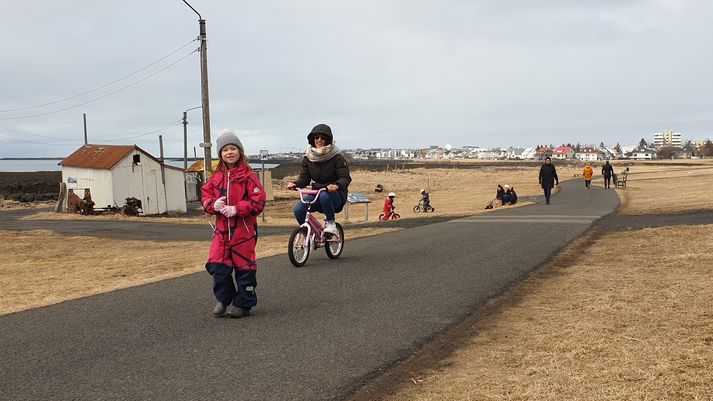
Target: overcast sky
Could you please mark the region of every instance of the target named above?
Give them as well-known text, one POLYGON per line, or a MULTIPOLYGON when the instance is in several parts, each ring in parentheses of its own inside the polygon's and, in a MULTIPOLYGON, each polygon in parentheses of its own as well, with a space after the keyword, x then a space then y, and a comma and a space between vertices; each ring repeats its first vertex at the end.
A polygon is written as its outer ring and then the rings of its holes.
MULTIPOLYGON (((686 139, 713 138, 713 61, 713 2, 702 0, 548 0, 477 1, 367 0, 357 1, 319 0, 281 1, 259 0, 189 0, 207 22, 211 122, 213 139, 226 127, 235 129, 249 153, 304 150, 308 131, 317 123, 331 124, 337 144, 342 148, 456 146, 530 146, 553 143, 635 144, 666 128, 682 133, 686 139)), ((180 0, 64 1, 4 1, 0 69, 0 157, 64 157, 83 144, 82 114, 87 112, 89 143, 135 144, 158 156, 158 134, 163 135, 167 156, 183 156, 182 111, 201 105, 198 49, 198 16, 180 0)), ((189 156, 202 140, 201 110, 189 111, 189 156)))

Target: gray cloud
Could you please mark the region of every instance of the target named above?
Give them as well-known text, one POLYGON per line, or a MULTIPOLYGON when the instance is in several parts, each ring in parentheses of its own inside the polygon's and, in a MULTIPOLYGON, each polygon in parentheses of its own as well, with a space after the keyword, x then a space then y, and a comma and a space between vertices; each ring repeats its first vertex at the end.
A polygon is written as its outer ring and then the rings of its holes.
MULTIPOLYGON (((595 143, 608 142, 634 143, 660 129, 675 129, 691 139, 711 137, 713 114, 707 106, 713 83, 709 73, 712 5, 703 1, 519 1, 497 2, 445 1, 365 1, 361 2, 307 1, 194 1, 190 3, 207 19, 212 128, 216 134, 225 126, 236 129, 250 153, 265 147, 273 152, 305 147, 305 133, 317 122, 331 123, 342 147, 457 145, 509 146, 569 142, 595 143)), ((125 75, 171 52, 197 36, 197 16, 179 0, 103 2, 69 0, 65 2, 29 1, 6 5, 0 71, 4 83, 0 98, 0 110, 36 105, 72 96, 125 75)), ((173 126, 162 132, 168 155, 182 155, 182 127, 176 124, 185 109, 200 105, 198 53, 142 83, 92 103, 59 113, 34 118, 7 120, 27 111, 0 114, 0 156, 65 155, 82 143, 82 113, 87 112, 92 143, 137 135, 173 126), (6 128, 54 138, 19 134, 6 128), (67 144, 56 148, 42 143, 67 144)), ((201 141, 200 109, 189 112, 191 148, 201 141)), ((158 154, 157 133, 128 140, 158 154)), ((196 41, 173 59, 199 46, 196 41)), ((35 111, 56 110, 49 106, 35 111)))

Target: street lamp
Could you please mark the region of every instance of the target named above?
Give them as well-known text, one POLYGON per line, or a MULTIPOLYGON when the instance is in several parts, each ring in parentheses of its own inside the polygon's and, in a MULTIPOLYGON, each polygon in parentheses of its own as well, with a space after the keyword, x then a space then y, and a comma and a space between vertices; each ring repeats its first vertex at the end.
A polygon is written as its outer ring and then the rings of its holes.
POLYGON ((209 98, 207 68, 207 41, 206 36, 205 21, 199 13, 185 0, 182 1, 187 5, 199 16, 200 48, 201 84, 202 110, 204 142, 199 145, 204 148, 204 174, 206 181, 212 174, 211 140, 210 127, 209 98))
POLYGON ((203 106, 198 106, 196 107, 190 108, 183 112, 183 116, 184 136, 184 171, 187 170, 187 159, 188 145, 187 124, 187 113, 188 111, 197 109, 202 107, 203 106))

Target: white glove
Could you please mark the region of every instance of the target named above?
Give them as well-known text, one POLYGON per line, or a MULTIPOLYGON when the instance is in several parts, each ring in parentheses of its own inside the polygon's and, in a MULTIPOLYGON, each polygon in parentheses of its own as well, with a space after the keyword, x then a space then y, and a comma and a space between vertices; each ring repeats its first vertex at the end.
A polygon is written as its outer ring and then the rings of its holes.
POLYGON ((219 197, 214 203, 214 210, 217 212, 221 212, 226 205, 225 204, 226 197, 219 197))
POLYGON ((237 214, 237 210, 235 206, 224 206, 220 211, 220 213, 229 218, 234 216, 237 214))

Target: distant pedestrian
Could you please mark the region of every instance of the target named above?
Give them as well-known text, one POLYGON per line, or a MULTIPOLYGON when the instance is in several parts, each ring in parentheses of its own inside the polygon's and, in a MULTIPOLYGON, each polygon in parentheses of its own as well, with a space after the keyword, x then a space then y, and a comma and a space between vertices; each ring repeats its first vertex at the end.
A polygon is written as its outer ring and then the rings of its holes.
POLYGON ((550 204, 550 200, 552 188, 559 183, 557 174, 555 166, 553 165, 550 157, 546 157, 545 162, 541 167, 539 173, 539 182, 542 187, 543 188, 546 202, 546 204, 550 204))
POLYGON ((592 168, 590 163, 587 163, 583 170, 583 176, 585 183, 585 187, 590 190, 590 185, 592 180, 593 174, 593 168, 592 168))
POLYGON ((506 192, 502 185, 498 185, 497 187, 495 199, 491 200, 491 202, 487 205, 486 205, 485 209, 493 209, 494 207, 498 207, 503 205, 503 203, 502 199, 506 192))
POLYGON ((603 166, 601 171, 604 178, 604 186, 605 190, 610 188, 611 179, 614 173, 613 166, 609 163, 608 159, 603 166))
POLYGON ((216 141, 219 159, 219 163, 216 171, 202 188, 202 204, 207 214, 216 215, 215 228, 206 269, 213 278, 213 289, 217 302, 212 313, 217 317, 225 315, 236 318, 248 316, 252 307, 257 304, 256 288, 256 265, 257 215, 263 211, 266 199, 265 191, 257 176, 248 163, 242 143, 232 131, 226 130, 216 141))
POLYGON ((511 187, 507 185, 505 185, 506 191, 504 198, 506 197, 507 199, 507 203, 511 205, 517 203, 517 195, 514 189, 514 187, 511 187))

